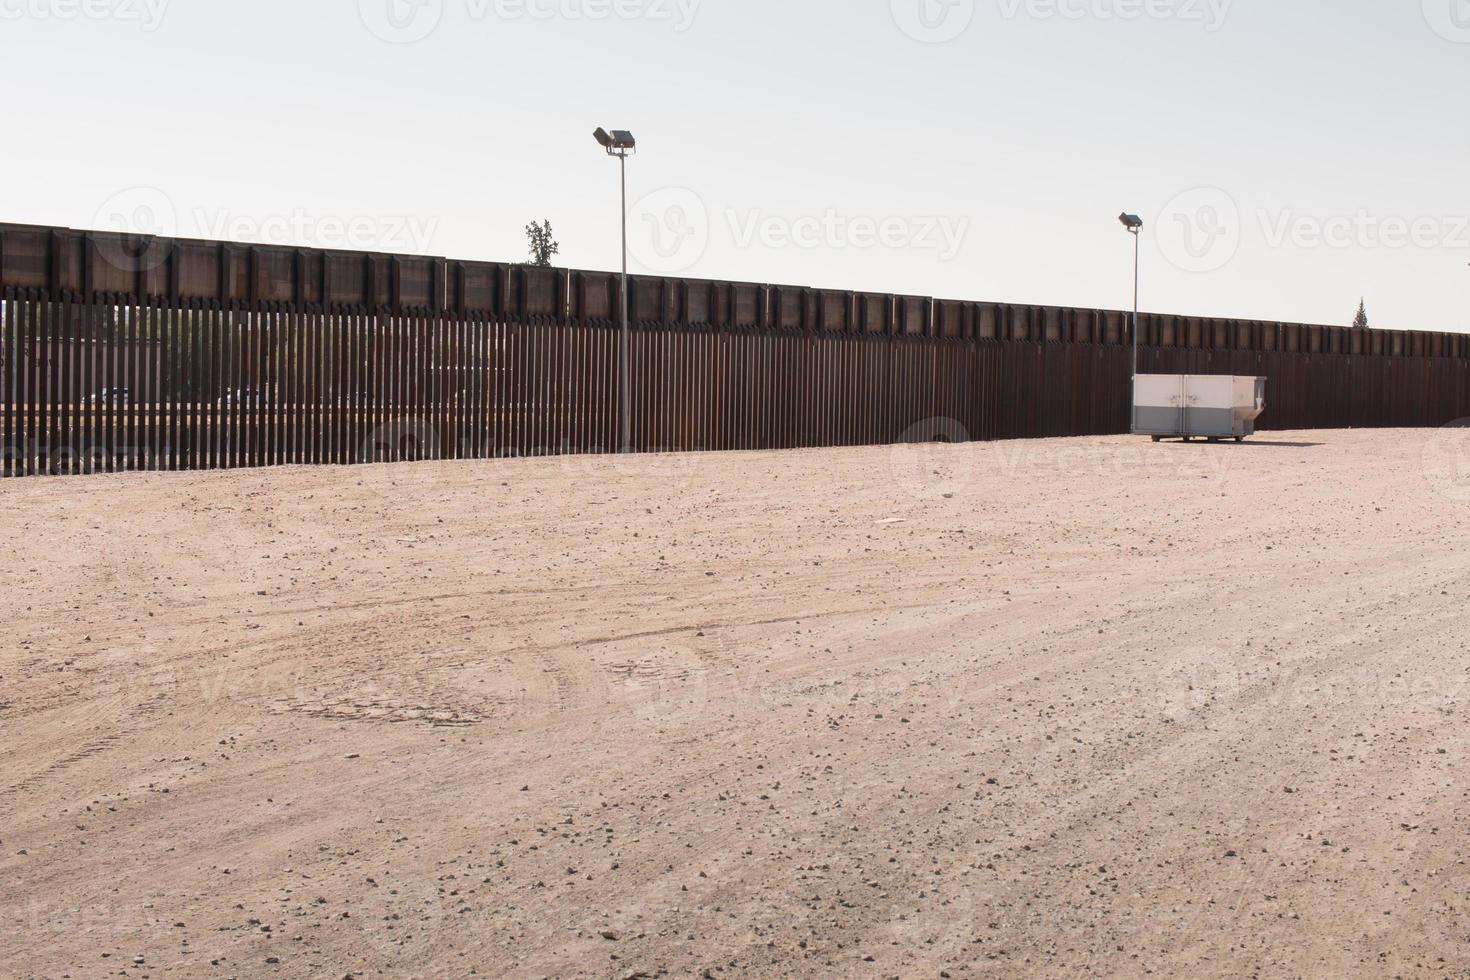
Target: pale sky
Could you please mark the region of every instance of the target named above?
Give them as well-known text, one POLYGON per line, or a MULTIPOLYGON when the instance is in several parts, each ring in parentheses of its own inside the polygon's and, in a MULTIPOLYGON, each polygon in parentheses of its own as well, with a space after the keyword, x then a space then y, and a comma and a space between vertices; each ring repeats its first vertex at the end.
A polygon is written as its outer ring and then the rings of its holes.
POLYGON ((249 0, 0 0, 0 75, 9 137, 0 159, 1 221, 168 231, 182 235, 513 261, 525 258, 524 224, 550 219, 566 266, 611 270, 619 263, 617 171, 590 136, 596 125, 633 130, 641 146, 628 166, 633 270, 967 299, 1122 308, 1132 303, 1132 246, 1115 217, 1125 209, 1144 216, 1143 307, 1164 312, 1348 324, 1362 295, 1375 327, 1470 331, 1470 0, 249 0))

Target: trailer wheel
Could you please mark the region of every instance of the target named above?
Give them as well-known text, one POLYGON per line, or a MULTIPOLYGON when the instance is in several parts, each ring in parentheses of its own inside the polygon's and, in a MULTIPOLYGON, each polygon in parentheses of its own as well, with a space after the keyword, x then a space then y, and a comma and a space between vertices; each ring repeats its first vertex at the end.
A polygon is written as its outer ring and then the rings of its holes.
POLYGON ((1154 435, 1156 436, 1152 436, 1152 442, 1156 444, 1160 443, 1164 440, 1162 436, 1154 435))
POLYGON ((1236 436, 1234 441, 1238 444, 1242 443, 1246 440, 1244 436, 1236 436))

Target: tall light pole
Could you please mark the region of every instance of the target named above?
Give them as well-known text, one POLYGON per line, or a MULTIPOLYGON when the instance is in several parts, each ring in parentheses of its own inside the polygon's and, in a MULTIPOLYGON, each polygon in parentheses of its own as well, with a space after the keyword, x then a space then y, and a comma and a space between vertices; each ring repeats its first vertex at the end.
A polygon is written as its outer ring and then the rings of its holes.
POLYGON ((1139 288, 1140 234, 1144 223, 1140 216, 1124 212, 1119 216, 1119 220, 1133 237, 1135 242, 1134 299, 1132 319, 1132 380, 1130 400, 1131 433, 1137 433, 1138 350, 1139 346, 1138 314, 1139 310, 1139 288))
POLYGON ((622 251, 621 298, 620 375, 620 453, 632 452, 631 432, 628 265, 626 172, 626 159, 629 153, 636 151, 636 139, 627 130, 614 130, 610 133, 599 126, 593 136, 610 156, 618 158, 620 163, 621 185, 622 251))

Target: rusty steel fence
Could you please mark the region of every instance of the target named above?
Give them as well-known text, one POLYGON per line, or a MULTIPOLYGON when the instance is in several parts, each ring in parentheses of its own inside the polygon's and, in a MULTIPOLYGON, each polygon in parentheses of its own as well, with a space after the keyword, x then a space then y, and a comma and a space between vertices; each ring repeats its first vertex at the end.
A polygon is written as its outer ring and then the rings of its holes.
MULTIPOLYGON (((133 469, 188 469, 609 452, 618 444, 618 279, 611 274, 426 258, 136 237, 0 224, 0 431, 5 475, 64 474, 133 469)), ((1131 334, 1126 313, 955 301, 757 284, 637 277, 631 279, 633 440, 636 451, 742 450, 1104 434, 1127 431, 1131 334)), ((1433 426, 1470 416, 1470 337, 1146 314, 1139 321, 1144 372, 1261 375, 1271 380, 1265 428, 1433 426)))

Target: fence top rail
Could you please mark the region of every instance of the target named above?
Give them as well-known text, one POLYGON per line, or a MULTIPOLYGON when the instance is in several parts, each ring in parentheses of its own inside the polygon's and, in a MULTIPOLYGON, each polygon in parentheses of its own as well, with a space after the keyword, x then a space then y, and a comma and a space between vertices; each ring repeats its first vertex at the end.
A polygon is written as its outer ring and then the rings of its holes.
MULTIPOLYGON (((617 273, 447 259, 441 257, 254 244, 0 223, 0 287, 8 297, 31 295, 110 303, 310 312, 352 312, 571 322, 595 326, 616 324, 621 302, 617 273)), ((997 303, 759 283, 630 275, 629 320, 641 325, 782 333, 908 335, 955 339, 1130 344, 1132 315, 1125 311, 997 303)), ((1422 331, 1354 330, 1346 327, 1149 313, 1139 315, 1141 344, 1194 349, 1470 358, 1470 335, 1422 331)))

